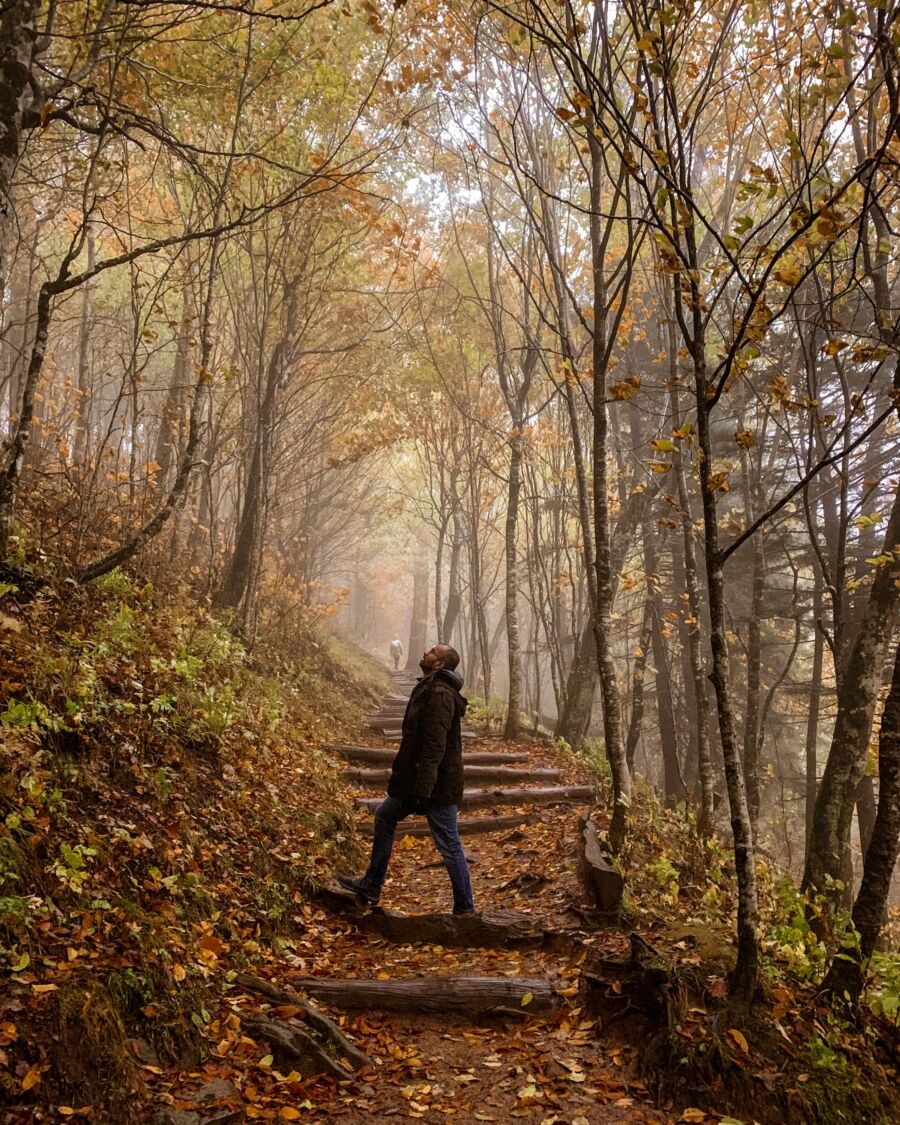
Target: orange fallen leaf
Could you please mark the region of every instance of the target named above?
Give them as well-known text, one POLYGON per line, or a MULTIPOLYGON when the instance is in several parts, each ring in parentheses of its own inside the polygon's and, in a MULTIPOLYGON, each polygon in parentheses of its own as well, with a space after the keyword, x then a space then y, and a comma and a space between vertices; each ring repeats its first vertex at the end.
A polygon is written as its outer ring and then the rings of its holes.
POLYGON ((22 1079, 21 1086, 23 1091, 27 1091, 38 1085, 41 1081, 41 1075, 38 1067, 32 1067, 22 1079))
POLYGON ((749 1045, 747 1039, 739 1029, 731 1028, 726 1033, 731 1042, 745 1053, 749 1053, 749 1045))

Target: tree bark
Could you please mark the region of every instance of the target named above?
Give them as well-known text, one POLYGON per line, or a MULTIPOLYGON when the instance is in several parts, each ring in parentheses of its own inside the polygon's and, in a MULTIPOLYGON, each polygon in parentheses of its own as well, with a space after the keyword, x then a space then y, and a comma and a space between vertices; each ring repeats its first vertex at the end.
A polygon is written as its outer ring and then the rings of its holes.
POLYGON ((278 390, 284 382, 297 324, 298 310, 297 285, 296 281, 284 285, 285 312, 280 336, 267 365, 262 399, 255 423, 253 451, 247 472, 234 550, 221 587, 215 598, 216 605, 236 610, 245 601, 251 588, 251 578, 262 544, 265 528, 266 487, 273 450, 278 390))
POLYGON ((426 647, 428 608, 428 563, 421 559, 416 562, 413 573, 413 600, 407 654, 406 671, 419 671, 419 662, 426 647))
MULTIPOLYGON (((704 667, 702 626, 703 606, 694 538, 695 530, 692 518, 682 453, 680 449, 673 457, 673 470, 676 480, 682 535, 684 572, 689 614, 687 623, 688 650, 692 692, 696 709, 694 728, 696 752, 695 766, 700 788, 700 804, 697 823, 700 834, 706 836, 712 833, 714 821, 714 781, 709 732, 709 704, 706 671, 704 667)), ((670 398, 673 427, 680 426, 680 413, 676 388, 672 379, 670 398)), ((669 333, 670 358, 678 355, 673 325, 669 333)))
MULTIPOLYGON (((743 774, 737 749, 731 695, 730 667, 725 614, 724 578, 718 540, 718 517, 714 483, 712 479, 712 449, 710 433, 711 402, 705 368, 703 333, 697 332, 694 341, 694 366, 697 402, 698 436, 701 459, 699 467, 704 527, 704 538, 713 661, 712 677, 715 690, 733 837, 738 894, 737 936, 738 940, 737 960, 732 980, 732 990, 738 1002, 749 1004, 755 991, 758 977, 758 897, 752 832, 743 781, 743 774)), ((694 308, 699 309, 699 294, 694 294, 694 308)))
POLYGON ((519 1014, 525 1017, 550 1011, 556 1005, 556 996, 551 986, 543 979, 476 977, 432 977, 425 979, 401 980, 327 980, 317 977, 298 978, 294 982, 298 989, 335 1006, 356 1010, 374 1009, 392 1011, 455 1012, 479 1015, 494 1011, 519 1014))
POLYGON ((841 896, 834 891, 834 882, 844 876, 844 857, 849 844, 856 789, 864 772, 876 700, 881 686, 885 648, 892 634, 897 613, 900 560, 900 493, 899 489, 895 496, 882 548, 883 558, 892 560, 877 567, 865 612, 846 661, 838 695, 838 710, 829 753, 816 801, 802 886, 802 890, 824 895, 832 903, 841 896))
MULTIPOLYGON (((40 7, 40 0, 11 0, 3 6, 0 22, 0 254, 7 246, 6 232, 11 204, 10 192, 22 145, 23 117, 32 92, 32 77, 37 35, 36 23, 40 7)), ((0 277, 5 280, 7 263, 0 258, 0 277)))
MULTIPOLYGON (((759 531, 753 541, 752 593, 748 629, 747 662, 747 680, 743 740, 743 766, 749 816, 754 839, 757 835, 760 806, 760 749, 762 740, 760 726, 762 644, 762 615, 766 573, 763 534, 759 531)), ((743 459, 744 500, 748 526, 756 518, 756 506, 753 501, 749 469, 749 453, 745 451, 743 459)))
POLYGON ((900 646, 894 656, 892 683, 883 713, 879 741, 879 794, 877 812, 870 843, 865 855, 863 877, 852 911, 852 922, 860 940, 845 948, 832 960, 823 985, 824 990, 856 1002, 862 990, 865 967, 873 952, 882 926, 900 841, 900 646))

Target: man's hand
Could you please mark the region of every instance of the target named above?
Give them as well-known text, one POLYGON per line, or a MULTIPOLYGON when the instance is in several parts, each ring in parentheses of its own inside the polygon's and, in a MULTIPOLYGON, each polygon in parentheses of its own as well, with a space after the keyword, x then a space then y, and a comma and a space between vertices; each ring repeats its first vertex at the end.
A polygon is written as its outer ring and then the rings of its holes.
POLYGON ((429 809, 429 805, 428 798, 422 797, 413 797, 410 802, 411 809, 415 814, 426 815, 429 809))

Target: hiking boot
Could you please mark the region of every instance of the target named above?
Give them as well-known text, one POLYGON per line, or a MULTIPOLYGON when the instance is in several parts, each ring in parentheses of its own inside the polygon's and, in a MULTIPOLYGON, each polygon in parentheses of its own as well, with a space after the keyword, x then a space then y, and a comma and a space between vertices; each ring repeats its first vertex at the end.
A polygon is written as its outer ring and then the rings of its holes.
POLYGON ((337 881, 341 887, 354 893, 365 902, 368 906, 374 906, 378 904, 380 897, 380 892, 372 889, 361 877, 345 876, 338 876, 337 881))
POLYGON ((473 908, 469 909, 463 909, 459 910, 455 909, 453 911, 453 915, 458 917, 465 916, 471 916, 476 914, 477 910, 473 908))

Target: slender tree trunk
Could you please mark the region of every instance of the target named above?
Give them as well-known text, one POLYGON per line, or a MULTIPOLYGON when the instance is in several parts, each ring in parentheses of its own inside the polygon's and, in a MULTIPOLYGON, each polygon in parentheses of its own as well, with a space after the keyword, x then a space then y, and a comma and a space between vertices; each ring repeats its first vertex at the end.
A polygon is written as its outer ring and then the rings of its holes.
POLYGON ((193 327, 193 316, 194 308, 189 279, 185 279, 182 298, 181 316, 176 337, 176 349, 170 385, 167 389, 162 411, 155 458, 159 465, 158 478, 161 487, 167 487, 174 467, 178 464, 182 450, 182 417, 185 401, 186 385, 190 368, 190 340, 193 327))
POLYGON ((19 414, 9 445, 6 468, 0 477, 0 559, 6 556, 24 460, 33 427, 36 391, 45 356, 52 308, 52 295, 49 285, 45 284, 41 288, 38 299, 35 332, 28 366, 23 384, 19 414))
POLYGON ((613 633, 612 617, 614 596, 608 494, 608 468, 607 343, 604 311, 607 305, 604 252, 604 240, 601 233, 603 157, 600 142, 591 130, 589 140, 591 155, 591 218, 592 272, 595 316, 592 342, 593 376, 593 512, 595 581, 594 630, 603 709, 605 749, 611 772, 613 789, 613 811, 609 831, 610 846, 616 852, 624 841, 631 798, 631 779, 627 765, 622 725, 621 697, 612 649, 613 633))
MULTIPOLYGON (((92 408, 92 374, 90 370, 90 347, 93 328, 93 283, 89 281, 83 285, 81 316, 80 320, 77 370, 78 402, 73 449, 73 461, 77 470, 84 470, 90 453, 90 443, 92 408)), ((95 265, 95 240, 93 227, 89 226, 86 238, 87 268, 91 271, 95 265)))
MULTIPOLYGON (((676 480, 682 532, 684 577, 688 602, 689 618, 686 623, 692 692, 696 706, 695 726, 696 770, 700 788, 700 805, 698 815, 698 831, 705 836, 712 833, 714 820, 714 780, 709 731, 709 706, 706 671, 704 665, 703 650, 702 619, 703 607, 694 536, 695 530, 692 518, 682 453, 680 449, 673 457, 673 470, 676 480)), ((671 413, 674 427, 681 424, 675 385, 670 388, 671 413)), ((673 330, 670 334, 670 346, 673 355, 677 353, 673 330)))
POLYGON ((297 281, 285 285, 285 311, 281 334, 267 365, 262 400, 257 418, 252 458, 248 468, 234 550, 220 590, 214 600, 218 606, 236 609, 245 602, 245 617, 252 598, 246 597, 252 590, 251 579, 257 566, 265 535, 266 482, 268 478, 273 451, 278 391, 285 378, 285 369, 294 340, 298 314, 297 281))
POLYGON ((633 777, 636 751, 641 734, 645 702, 645 680, 647 652, 652 642, 652 633, 654 625, 653 603, 648 576, 646 593, 642 615, 642 621, 632 671, 632 701, 626 741, 626 759, 629 771, 633 777))
POLYGON ((706 376, 702 333, 698 333, 694 341, 694 365, 697 401, 698 441, 702 457, 699 467, 704 526, 704 538, 713 661, 712 677, 715 690, 734 845, 736 875, 738 884, 737 961, 732 980, 733 993, 740 1002, 749 1004, 755 991, 758 974, 758 898, 752 833, 734 727, 725 607, 724 580, 718 540, 718 517, 714 483, 712 479, 712 447, 710 433, 710 408, 709 387, 706 376))
POLYGON ((448 598, 439 639, 442 643, 451 643, 461 609, 460 570, 463 540, 458 504, 454 503, 452 519, 453 526, 448 581, 448 598))
POLYGON ((509 442, 510 451, 509 478, 504 538, 506 568, 505 585, 505 607, 507 630, 508 670, 509 679, 507 703, 507 716, 503 737, 512 740, 520 735, 520 716, 522 705, 522 666, 519 630, 517 532, 523 449, 522 420, 518 418, 513 420, 513 432, 509 442))
MULTIPOLYGON (((753 541, 752 595, 748 628, 747 667, 747 685, 743 739, 743 765, 749 815, 754 839, 757 835, 760 806, 760 752, 761 742, 760 719, 762 646, 762 615, 766 573, 763 534, 759 531, 753 541)), ((749 453, 745 453, 743 459, 744 497, 748 526, 756 517, 749 472, 749 453)))
POLYGON ((863 876, 852 912, 853 925, 859 936, 859 942, 841 950, 831 963, 823 985, 824 990, 856 1002, 862 990, 865 967, 874 950, 882 926, 900 841, 900 646, 894 654, 892 683, 883 713, 879 741, 879 794, 877 812, 870 843, 865 855, 863 876))
MULTIPOLYGON (((40 8, 40 0, 9 0, 3 7, 0 19, 0 254, 7 247, 6 230, 10 220, 12 182, 22 146, 25 109, 32 95, 32 77, 37 34, 36 24, 40 8)), ((0 278, 5 278, 7 262, 0 260, 0 278)))
POLYGON ((813 656, 805 744, 806 777, 805 782, 805 835, 807 850, 812 829, 818 784, 818 769, 817 752, 819 719, 821 703, 824 650, 824 640, 820 620, 823 608, 822 586, 819 568, 815 567, 813 611, 813 656))
POLYGON ((422 655, 426 648, 427 636, 428 606, 428 564, 423 560, 418 560, 413 571, 413 601, 407 653, 406 671, 417 671, 422 655))
POLYGON ((900 533, 900 493, 900 489, 895 495, 882 549, 883 556, 892 561, 876 568, 868 603, 845 665, 838 696, 838 708, 831 746, 816 800, 802 889, 835 898, 828 886, 829 880, 840 879, 844 874, 844 859, 849 843, 856 790, 865 768, 875 705, 880 687, 885 649, 892 634, 897 612, 900 533))

